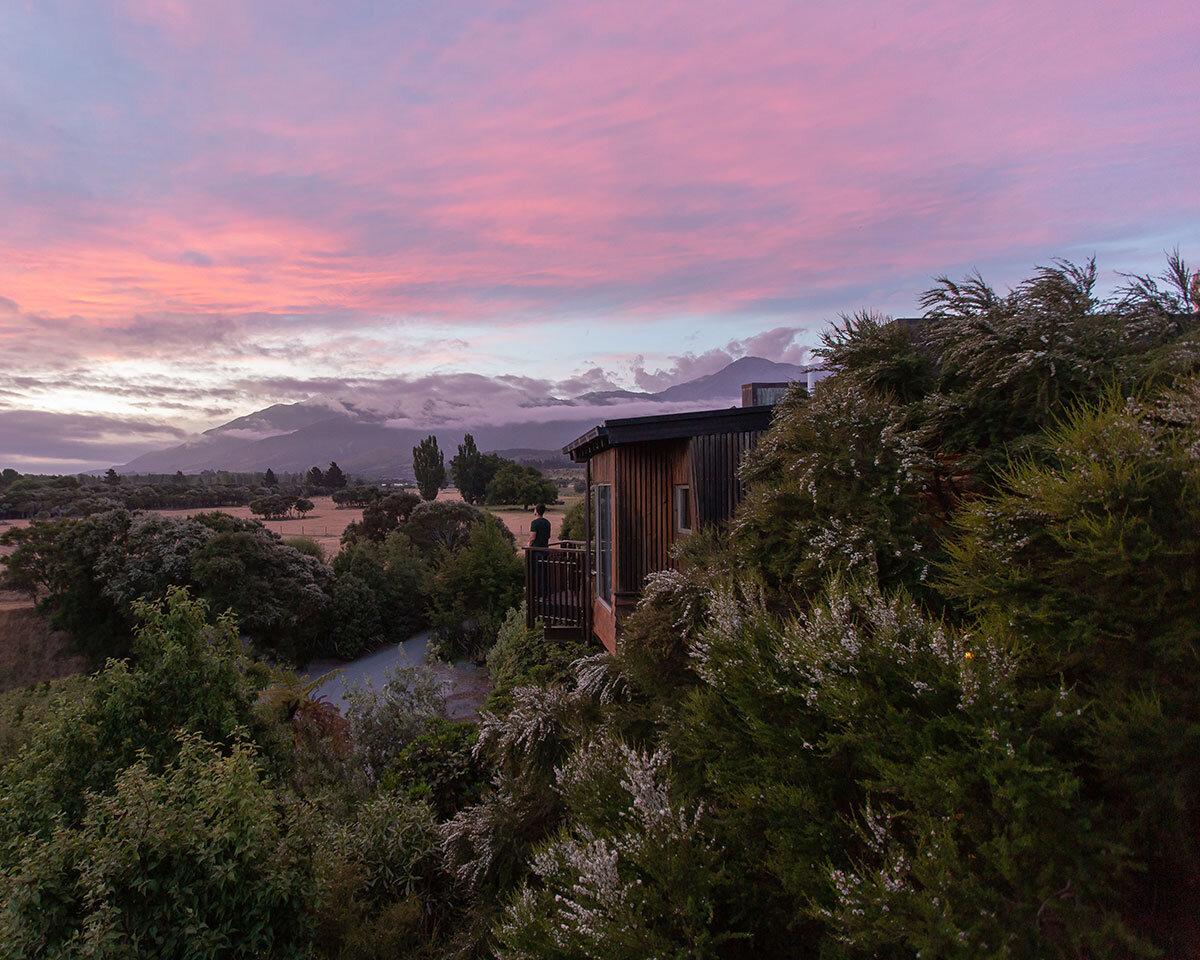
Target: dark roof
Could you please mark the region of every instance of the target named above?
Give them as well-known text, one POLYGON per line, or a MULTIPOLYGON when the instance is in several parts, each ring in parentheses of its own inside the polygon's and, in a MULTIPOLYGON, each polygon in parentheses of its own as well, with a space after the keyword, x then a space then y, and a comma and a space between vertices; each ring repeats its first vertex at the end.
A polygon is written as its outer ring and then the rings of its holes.
POLYGON ((607 420, 566 445, 562 450, 576 462, 583 462, 611 446, 640 442, 684 438, 704 435, 764 430, 770 425, 773 406, 753 406, 640 417, 607 420))

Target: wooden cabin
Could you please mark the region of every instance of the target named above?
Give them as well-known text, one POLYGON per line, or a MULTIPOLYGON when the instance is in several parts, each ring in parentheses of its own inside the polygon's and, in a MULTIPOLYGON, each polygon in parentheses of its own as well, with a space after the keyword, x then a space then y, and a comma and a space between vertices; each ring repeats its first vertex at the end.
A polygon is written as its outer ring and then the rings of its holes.
MULTIPOLYGON (((619 642, 622 620, 636 605, 646 575, 671 567, 671 546, 697 529, 727 520, 743 496, 737 468, 771 421, 771 404, 756 404, 751 406, 604 421, 562 449, 574 461, 586 464, 587 514, 593 518, 586 542, 558 542, 547 551, 526 550, 526 592, 528 623, 541 620, 548 636, 587 638, 594 635, 612 652, 619 642)), ((752 384, 742 390, 746 398, 757 399, 778 385, 752 384)))

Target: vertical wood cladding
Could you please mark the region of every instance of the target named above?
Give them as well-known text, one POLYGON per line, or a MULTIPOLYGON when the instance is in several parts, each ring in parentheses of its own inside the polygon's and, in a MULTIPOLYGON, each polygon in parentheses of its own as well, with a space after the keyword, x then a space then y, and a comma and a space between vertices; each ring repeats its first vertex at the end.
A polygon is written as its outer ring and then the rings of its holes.
POLYGON ((690 442, 690 470, 693 506, 697 528, 726 521, 743 498, 743 488, 737 474, 746 453, 753 448, 758 436, 756 431, 695 436, 690 442))
POLYGON ((615 514, 616 589, 621 594, 638 594, 646 574, 667 568, 670 562, 669 551, 674 538, 673 519, 673 479, 686 456, 687 440, 669 440, 623 445, 615 449, 617 454, 614 484, 617 491, 615 514))
POLYGON ((611 608, 596 598, 592 604, 592 629, 608 649, 614 650, 619 640, 621 618, 631 612, 647 575, 671 567, 670 549, 680 534, 675 530, 674 497, 675 485, 686 484, 691 488, 692 530, 726 521, 744 495, 737 474, 743 459, 759 437, 757 432, 736 432, 667 440, 619 444, 601 452, 589 460, 592 484, 612 484, 613 602, 611 608))

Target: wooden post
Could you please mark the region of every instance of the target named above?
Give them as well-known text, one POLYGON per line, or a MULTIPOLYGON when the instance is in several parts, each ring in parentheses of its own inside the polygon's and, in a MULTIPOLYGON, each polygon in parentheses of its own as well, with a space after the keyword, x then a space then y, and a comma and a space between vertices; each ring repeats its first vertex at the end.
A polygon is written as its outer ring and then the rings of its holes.
POLYGON ((584 570, 585 575, 584 588, 584 642, 590 642, 592 634, 592 614, 593 610, 592 589, 592 542, 591 538, 592 528, 592 492, 590 462, 590 456, 585 462, 585 515, 584 570))

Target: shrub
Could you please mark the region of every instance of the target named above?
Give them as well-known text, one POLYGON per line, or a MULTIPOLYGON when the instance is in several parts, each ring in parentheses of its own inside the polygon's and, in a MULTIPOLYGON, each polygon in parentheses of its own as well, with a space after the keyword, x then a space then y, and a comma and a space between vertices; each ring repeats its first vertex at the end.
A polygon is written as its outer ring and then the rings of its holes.
POLYGON ((0 693, 0 765, 15 757, 23 746, 33 739, 42 725, 52 720, 63 707, 60 701, 76 700, 87 693, 89 681, 83 674, 50 680, 0 693))
POLYGON ((1173 912, 1188 910, 1174 892, 1196 882, 1199 771, 1192 760, 1200 746, 1200 699, 1190 674, 1200 636, 1200 462, 1196 456, 1200 389, 1193 380, 1154 403, 1115 399, 1076 412, 1051 434, 1038 460, 1013 467, 1001 495, 974 505, 961 516, 943 588, 974 612, 1000 611, 1029 642, 1028 682, 1048 687, 1061 683, 1087 703, 1089 720, 1073 749, 1087 761, 1086 789, 1105 805, 1107 829, 1141 861, 1144 872, 1127 894, 1129 904, 1157 905, 1159 915, 1138 918, 1147 931, 1179 927, 1173 912))
POLYGON ((531 865, 539 882, 521 887, 497 929, 498 957, 571 957, 624 958, 634 956, 722 957, 722 943, 729 938, 713 932, 712 922, 717 892, 723 882, 722 853, 699 829, 700 811, 672 803, 664 754, 586 744, 560 775, 560 788, 568 798, 591 793, 592 801, 583 800, 581 811, 593 825, 554 838, 535 852, 531 865), (598 785, 620 811, 601 826, 593 805, 598 785))
POLYGON ((728 849, 727 868, 741 878, 722 910, 739 929, 751 931, 761 954, 787 953, 784 929, 845 956, 900 954, 1049 956, 1104 955, 1125 950, 1132 941, 1122 924, 1116 882, 1128 865, 1109 833, 1097 828, 1099 807, 1082 789, 1077 758, 1061 750, 1084 726, 1073 697, 1054 688, 1052 702, 1020 685, 1018 652, 1006 628, 986 624, 967 635, 925 618, 904 596, 886 597, 871 584, 832 583, 825 601, 799 619, 780 619, 727 593, 718 597, 708 627, 693 647, 701 682, 669 736, 676 747, 679 778, 710 805, 709 829, 728 849))
POLYGON ((559 540, 585 541, 588 537, 588 533, 591 523, 591 518, 585 516, 586 500, 580 500, 571 506, 564 514, 559 533, 559 540))
POLYGON ((376 782, 404 747, 417 737, 432 719, 446 715, 441 683, 427 666, 391 667, 386 673, 384 685, 377 690, 369 681, 364 685, 348 685, 345 692, 346 716, 349 721, 355 759, 372 783, 376 782))
POLYGON ((427 722, 423 730, 406 745, 389 765, 381 780, 381 790, 398 793, 413 800, 422 800, 429 803, 439 821, 450 818, 467 805, 478 801, 487 782, 485 765, 473 754, 478 732, 474 724, 435 717, 427 722))
POLYGON ((438 653, 445 659, 456 659, 460 657, 482 658, 495 639, 498 630, 508 610, 519 605, 523 593, 524 575, 523 565, 513 549, 511 535, 492 517, 472 528, 466 543, 445 557, 433 580, 433 621, 437 629, 438 653))
POLYGON ((0 952, 11 958, 54 956, 207 957, 227 954, 231 943, 253 956, 307 957, 310 934, 307 911, 314 894, 305 847, 290 842, 278 798, 264 781, 251 746, 238 742, 226 753, 194 732, 179 735, 173 747, 174 759, 158 773, 145 758, 120 771, 105 794, 93 795, 81 819, 28 839, 21 845, 19 861, 9 860, 0 876, 0 952))
POLYGON ((591 646, 581 641, 563 640, 547 640, 540 624, 531 629, 526 627, 526 609, 523 603, 509 610, 497 633, 496 641, 487 654, 487 666, 493 689, 488 701, 489 709, 496 711, 504 709, 513 690, 521 685, 571 684, 575 678, 573 664, 593 651, 591 646))
POLYGON ((331 625, 327 638, 321 646, 322 651, 343 660, 354 660, 367 652, 384 645, 386 633, 381 612, 380 597, 363 578, 346 571, 335 579, 333 590, 331 625))
POLYGON ((319 543, 311 537, 305 536, 295 536, 282 539, 283 544, 305 555, 324 562, 325 558, 323 549, 319 543))
POLYGON ((320 894, 316 914, 317 925, 316 946, 319 953, 340 958, 402 957, 429 940, 429 894, 438 881, 440 861, 434 819, 427 805, 385 793, 361 805, 352 823, 331 825, 318 841, 317 857, 320 894))
POLYGON ((868 574, 889 587, 903 586, 923 595, 930 561, 938 553, 937 511, 924 501, 934 464, 904 427, 902 410, 847 381, 831 377, 810 400, 802 389, 793 388, 776 410, 774 421, 745 463, 746 498, 731 524, 730 541, 739 564, 755 573, 773 593, 792 594, 801 605, 820 592, 825 579, 835 571, 868 574))
POLYGON ((170 763, 179 748, 174 731, 195 732, 211 743, 229 744, 262 727, 253 710, 255 691, 246 678, 237 628, 233 620, 223 617, 209 625, 207 605, 174 587, 162 603, 136 605, 135 612, 142 622, 134 639, 135 662, 110 661, 104 670, 84 682, 80 696, 61 701, 51 721, 38 730, 28 748, 2 772, 5 788, 0 794, 0 840, 41 832, 56 815, 70 820, 82 812, 88 792, 109 791, 118 772, 140 761, 154 774, 170 763))

